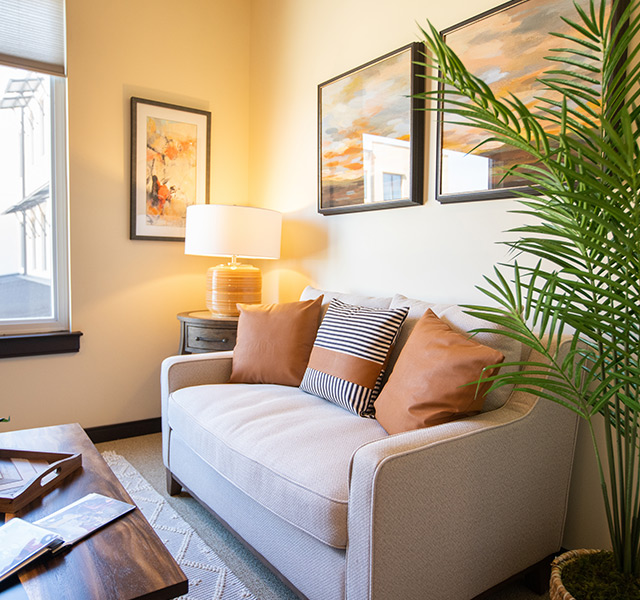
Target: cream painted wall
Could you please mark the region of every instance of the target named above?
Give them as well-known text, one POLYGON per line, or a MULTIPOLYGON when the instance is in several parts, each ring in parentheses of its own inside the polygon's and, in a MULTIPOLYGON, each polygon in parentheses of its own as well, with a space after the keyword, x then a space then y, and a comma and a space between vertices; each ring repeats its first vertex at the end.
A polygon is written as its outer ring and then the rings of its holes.
POLYGON ((335 289, 376 293, 399 293, 442 301, 471 301, 481 298, 474 286, 482 282, 481 276, 505 256, 505 249, 495 243, 505 238, 503 231, 518 223, 518 218, 507 214, 514 202, 505 200, 444 206, 435 201, 433 148, 427 148, 425 206, 346 215, 321 216, 316 213, 317 183, 317 84, 419 38, 418 24, 430 19, 441 29, 498 4, 494 1, 442 3, 402 0, 392 3, 361 0, 328 0, 321 2, 290 0, 254 0, 252 13, 251 128, 251 201, 285 212, 283 259, 270 269, 265 288, 282 299, 295 299, 304 285, 312 283, 335 289))
MULTIPOLYGON (((520 223, 520 216, 508 214, 515 206, 513 201, 504 200, 443 206, 434 200, 434 134, 426 151, 427 182, 424 206, 346 215, 321 216, 316 212, 317 184, 317 84, 418 39, 418 24, 430 19, 439 30, 448 27, 501 3, 495 0, 461 0, 457 2, 356 0, 252 0, 250 195, 253 203, 284 211, 283 256, 265 275, 265 287, 273 299, 295 300, 305 285, 314 284, 327 289, 388 295, 396 292, 433 301, 470 302, 487 300, 474 287, 482 282, 482 273, 490 273, 494 264, 505 258, 505 249, 495 243, 506 238, 503 232, 520 223)), ((595 475, 591 448, 586 432, 581 430, 571 494, 569 515, 564 543, 566 547, 604 547, 608 544, 602 502, 595 475)))
POLYGON ((212 112, 211 198, 219 202, 248 202, 249 0, 181 0, 111 0, 107 2, 67 0, 71 283, 73 328, 83 332, 79 354, 0 360, 0 380, 2 384, 2 414, 11 414, 11 422, 2 429, 16 429, 76 421, 86 428, 160 416, 159 370, 162 358, 177 352, 179 336, 177 312, 204 308, 205 271, 210 265, 208 260, 184 255, 182 242, 129 241, 129 97, 135 96, 208 110, 212 112))

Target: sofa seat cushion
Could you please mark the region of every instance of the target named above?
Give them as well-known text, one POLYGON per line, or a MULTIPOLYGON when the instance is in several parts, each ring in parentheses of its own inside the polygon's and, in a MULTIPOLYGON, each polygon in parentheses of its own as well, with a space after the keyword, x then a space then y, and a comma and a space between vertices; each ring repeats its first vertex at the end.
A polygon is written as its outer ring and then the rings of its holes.
POLYGON ((347 514, 350 461, 355 451, 364 444, 388 436, 383 428, 374 420, 360 418, 331 403, 293 387, 275 385, 217 384, 184 388, 171 393, 168 403, 168 425, 218 472, 254 500, 285 520, 325 543, 336 548, 345 548, 347 539, 347 514))

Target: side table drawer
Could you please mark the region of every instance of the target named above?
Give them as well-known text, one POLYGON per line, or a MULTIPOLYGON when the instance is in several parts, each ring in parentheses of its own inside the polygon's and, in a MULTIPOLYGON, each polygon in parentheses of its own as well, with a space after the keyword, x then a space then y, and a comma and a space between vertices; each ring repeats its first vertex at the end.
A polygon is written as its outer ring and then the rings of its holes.
POLYGON ((202 352, 232 350, 235 346, 237 333, 235 328, 211 328, 186 324, 186 346, 185 350, 188 352, 202 352))

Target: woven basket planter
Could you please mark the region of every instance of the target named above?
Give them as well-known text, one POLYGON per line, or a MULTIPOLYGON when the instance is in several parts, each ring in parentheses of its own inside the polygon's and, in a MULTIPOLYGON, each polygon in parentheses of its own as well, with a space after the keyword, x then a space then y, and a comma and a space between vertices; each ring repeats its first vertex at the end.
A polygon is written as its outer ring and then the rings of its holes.
POLYGON ((586 555, 600 552, 600 550, 588 549, 578 549, 569 551, 555 558, 552 563, 549 594, 551 600, 581 600, 575 598, 571 593, 567 591, 562 582, 562 570, 565 565, 578 557, 586 555))

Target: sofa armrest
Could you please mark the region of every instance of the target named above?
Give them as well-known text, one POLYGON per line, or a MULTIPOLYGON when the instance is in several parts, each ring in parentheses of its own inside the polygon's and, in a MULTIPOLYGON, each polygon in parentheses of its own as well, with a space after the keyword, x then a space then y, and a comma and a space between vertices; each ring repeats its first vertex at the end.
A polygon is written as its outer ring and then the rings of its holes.
POLYGON ((169 428, 167 421, 167 411, 169 395, 178 389, 191 386, 222 383, 227 383, 231 373, 233 351, 207 353, 173 356, 167 358, 162 362, 161 371, 161 411, 162 423, 163 457, 165 466, 169 468, 168 459, 169 428))
POLYGON ((565 518, 578 417, 566 408, 523 392, 514 392, 502 408, 467 419, 426 429, 394 435, 363 446, 354 454, 350 482, 347 561, 347 598, 372 599, 395 597, 424 598, 460 600, 471 598, 539 561, 560 548, 565 518))

